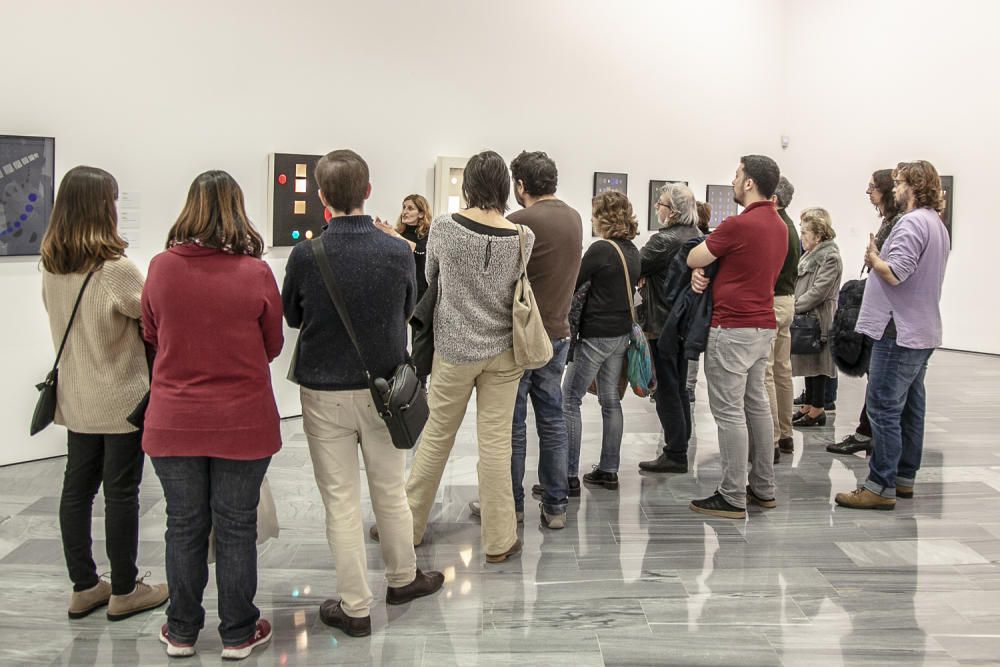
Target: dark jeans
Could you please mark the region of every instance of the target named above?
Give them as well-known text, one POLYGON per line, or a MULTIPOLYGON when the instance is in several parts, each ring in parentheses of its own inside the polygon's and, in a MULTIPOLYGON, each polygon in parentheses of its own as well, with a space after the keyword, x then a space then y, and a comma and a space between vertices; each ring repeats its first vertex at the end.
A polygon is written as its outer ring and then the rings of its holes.
POLYGON ((523 484, 527 443, 526 429, 527 403, 530 395, 539 441, 538 479, 545 491, 542 500, 545 511, 550 514, 562 514, 566 512, 568 501, 568 451, 566 426, 563 411, 563 396, 561 386, 569 345, 568 339, 552 339, 553 356, 548 364, 538 369, 526 370, 520 382, 513 415, 511 472, 515 507, 516 511, 524 511, 524 495, 523 484))
POLYGON ((106 549, 111 568, 112 594, 127 595, 135 588, 138 573, 136 565, 139 527, 139 489, 145 457, 141 447, 141 431, 125 434, 86 434, 69 431, 66 466, 59 510, 62 543, 69 576, 77 593, 97 585, 99 578, 92 553, 91 527, 93 502, 99 488, 104 485, 106 549))
POLYGON ((922 456, 926 400, 924 381, 928 361, 934 349, 912 349, 899 346, 894 338, 884 337, 873 345, 866 402, 873 433, 873 451, 869 464, 870 469, 865 488, 884 497, 894 498, 897 482, 912 487, 922 456))
POLYGON ((815 376, 810 376, 805 378, 805 398, 804 405, 813 407, 821 410, 827 402, 831 402, 829 398, 827 389, 832 379, 824 375, 819 375, 815 376))
POLYGON ((688 361, 682 349, 670 357, 665 357, 659 350, 656 338, 649 342, 657 383, 655 392, 653 396, 657 414, 664 436, 665 445, 663 451, 670 460, 686 463, 688 444, 691 434, 691 410, 687 387, 688 375, 688 361))
POLYGON ((827 378, 825 393, 825 400, 827 404, 836 402, 838 396, 839 382, 839 377, 834 377, 832 378, 827 378))
POLYGON ((857 434, 871 438, 872 436, 872 429, 870 420, 867 411, 867 400, 862 407, 859 419, 859 424, 856 430, 857 434))
POLYGON ((257 587, 257 510, 261 485, 271 457, 255 460, 233 460, 204 457, 153 457, 152 461, 163 488, 167 504, 166 569, 171 598, 167 613, 170 636, 182 643, 194 642, 204 625, 203 593, 208 581, 208 547, 210 530, 215 529, 216 561, 216 579, 219 599, 220 635, 225 646, 242 644, 253 634, 260 612, 253 602, 257 587))

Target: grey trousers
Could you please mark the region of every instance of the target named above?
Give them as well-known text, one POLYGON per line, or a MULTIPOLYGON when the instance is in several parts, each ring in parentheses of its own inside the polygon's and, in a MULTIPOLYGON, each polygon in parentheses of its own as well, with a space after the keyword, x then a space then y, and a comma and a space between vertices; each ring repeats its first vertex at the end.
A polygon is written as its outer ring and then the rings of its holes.
POLYGON ((710 407, 717 425, 723 477, 717 491, 732 505, 742 508, 746 507, 746 493, 748 452, 750 463, 749 484, 756 495, 763 498, 774 498, 775 484, 773 461, 773 426, 765 380, 769 356, 776 330, 752 328, 713 328, 710 332, 704 361, 710 407))

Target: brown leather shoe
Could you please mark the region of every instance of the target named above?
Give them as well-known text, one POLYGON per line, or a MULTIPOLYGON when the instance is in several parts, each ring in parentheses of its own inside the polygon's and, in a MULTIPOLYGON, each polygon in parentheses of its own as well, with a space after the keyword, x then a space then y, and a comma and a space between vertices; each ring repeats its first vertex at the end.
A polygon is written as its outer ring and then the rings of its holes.
POLYGON ((500 554, 493 555, 489 554, 486 554, 485 558, 488 563, 501 563, 519 554, 522 549, 522 542, 518 539, 508 550, 500 554))
POLYGON ((169 598, 168 588, 167 584, 158 584, 151 586, 140 580, 136 582, 136 588, 130 593, 126 595, 112 595, 109 602, 107 614, 108 621, 120 621, 145 611, 153 609, 166 603, 169 598))
POLYGON ((909 499, 913 498, 914 493, 912 486, 906 486, 897 484, 896 489, 896 494, 897 498, 909 499))
POLYGON ((877 510, 893 510, 897 501, 893 498, 886 498, 874 493, 863 487, 850 492, 844 493, 838 493, 835 497, 836 503, 841 506, 854 509, 877 510))
POLYGON ((331 627, 338 628, 350 636, 357 637, 367 636, 371 634, 371 621, 370 616, 357 618, 348 616, 342 609, 340 600, 332 599, 323 602, 320 607, 320 618, 323 623, 331 627))
POLYGON ((397 605, 405 604, 417 598, 429 595, 438 591, 444 583, 444 575, 436 571, 431 571, 424 573, 418 568, 413 582, 402 587, 387 587, 386 604, 397 605))
POLYGON ((71 619, 77 619, 85 617, 97 609, 108 604, 111 594, 112 589, 110 583, 104 580, 100 580, 97 584, 91 588, 86 590, 72 593, 68 610, 68 617, 71 619))
POLYGON ((793 438, 779 438, 778 443, 778 447, 782 453, 794 453, 794 442, 793 438))

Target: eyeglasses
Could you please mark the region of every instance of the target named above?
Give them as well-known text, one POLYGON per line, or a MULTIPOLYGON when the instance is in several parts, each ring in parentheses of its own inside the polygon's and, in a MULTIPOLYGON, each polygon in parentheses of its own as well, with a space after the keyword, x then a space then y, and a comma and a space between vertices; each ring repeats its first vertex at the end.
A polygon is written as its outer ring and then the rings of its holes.
POLYGON ((655 207, 659 208, 660 207, 670 208, 670 205, 659 201, 655 202, 655 207))

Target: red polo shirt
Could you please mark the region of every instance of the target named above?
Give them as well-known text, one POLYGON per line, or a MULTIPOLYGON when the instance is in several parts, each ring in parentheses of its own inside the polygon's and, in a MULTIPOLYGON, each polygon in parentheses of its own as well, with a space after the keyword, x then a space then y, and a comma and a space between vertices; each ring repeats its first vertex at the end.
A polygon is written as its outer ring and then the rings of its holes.
POLYGON ((787 227, 778 214, 772 201, 764 201, 751 204, 739 215, 727 218, 706 240, 707 248, 719 260, 718 274, 711 283, 713 306, 712 327, 776 329, 776 320, 773 308, 774 287, 788 251, 789 236, 787 227))

